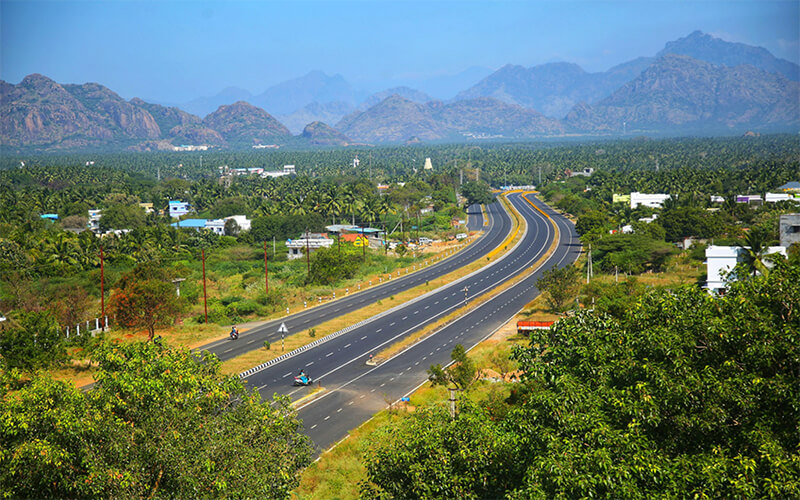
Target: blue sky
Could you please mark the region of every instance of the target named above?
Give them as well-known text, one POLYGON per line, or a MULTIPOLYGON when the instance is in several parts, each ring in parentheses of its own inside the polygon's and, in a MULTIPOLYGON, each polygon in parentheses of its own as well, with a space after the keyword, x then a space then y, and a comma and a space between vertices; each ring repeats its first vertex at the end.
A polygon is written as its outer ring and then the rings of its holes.
POLYGON ((777 56, 797 62, 800 57, 800 0, 776 1, 527 1, 373 1, 369 2, 255 1, 202 2, 192 1, 80 1, 0 0, 0 78, 15 84, 29 73, 41 73, 61 83, 100 82, 128 99, 135 96, 165 102, 182 102, 235 85, 258 94, 271 85, 319 69, 329 74, 341 73, 352 84, 374 91, 391 84, 414 82, 479 66, 495 69, 509 62, 526 66, 561 60, 578 63, 588 71, 600 71, 639 56, 655 54, 668 41, 687 35, 697 29, 734 41, 763 46, 777 56))

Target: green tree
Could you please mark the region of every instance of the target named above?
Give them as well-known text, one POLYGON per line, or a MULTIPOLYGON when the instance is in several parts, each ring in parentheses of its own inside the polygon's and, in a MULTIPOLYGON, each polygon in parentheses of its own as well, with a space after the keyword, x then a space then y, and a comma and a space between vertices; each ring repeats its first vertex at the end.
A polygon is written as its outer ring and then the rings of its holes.
POLYGON ((574 266, 569 265, 561 268, 555 267, 544 272, 542 276, 537 282, 537 288, 546 293, 545 298, 551 311, 555 313, 562 312, 565 306, 575 295, 578 285, 578 269, 574 266))
POLYGON ((299 434, 300 424, 286 398, 277 398, 272 405, 262 403, 257 392, 246 390, 239 378, 220 374, 220 361, 208 354, 199 359, 189 351, 147 342, 99 347, 94 358, 98 365, 97 382, 91 391, 84 392, 67 383, 38 377, 13 395, 4 394, 0 406, 0 489, 9 497, 55 498, 223 498, 286 498, 298 481, 298 472, 310 462, 311 445, 308 438, 299 434))
POLYGON ((446 387, 451 384, 455 386, 455 389, 462 391, 468 388, 475 378, 476 371, 474 362, 467 356, 467 352, 461 344, 457 344, 452 351, 450 356, 453 363, 448 369, 444 369, 440 364, 432 365, 428 371, 428 378, 432 383, 433 386, 441 385, 446 387))
POLYGON ((145 214, 143 209, 137 205, 128 205, 120 203, 115 203, 104 209, 102 212, 100 220, 100 228, 104 230, 115 229, 135 229, 145 224, 145 214))
POLYGON ((461 194, 467 199, 467 206, 474 204, 486 204, 491 202, 493 198, 489 185, 484 182, 474 181, 466 181, 461 187, 461 194))
POLYGON ((171 324, 182 310, 184 303, 180 298, 176 296, 175 288, 166 272, 154 265, 140 265, 131 272, 123 276, 117 286, 112 292, 109 303, 116 320, 121 324, 130 328, 143 328, 147 329, 150 341, 154 338, 155 327, 171 324))
POLYGON ((0 329, 0 358, 7 367, 30 371, 53 366, 66 360, 65 336, 61 334, 58 324, 49 312, 22 312, 16 325, 4 326, 0 329))
POLYGON ((356 256, 348 247, 340 255, 339 251, 332 248, 321 248, 314 251, 311 257, 310 270, 307 282, 322 285, 330 285, 345 279, 352 278, 358 270, 360 261, 360 255, 356 256))

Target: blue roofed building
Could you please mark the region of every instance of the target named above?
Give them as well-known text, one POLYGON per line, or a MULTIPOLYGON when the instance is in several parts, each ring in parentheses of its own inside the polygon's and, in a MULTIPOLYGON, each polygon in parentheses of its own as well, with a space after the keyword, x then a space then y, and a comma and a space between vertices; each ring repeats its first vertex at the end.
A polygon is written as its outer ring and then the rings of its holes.
POLYGON ((205 229, 208 219, 185 219, 171 224, 174 227, 195 229, 199 231, 201 229, 205 229))

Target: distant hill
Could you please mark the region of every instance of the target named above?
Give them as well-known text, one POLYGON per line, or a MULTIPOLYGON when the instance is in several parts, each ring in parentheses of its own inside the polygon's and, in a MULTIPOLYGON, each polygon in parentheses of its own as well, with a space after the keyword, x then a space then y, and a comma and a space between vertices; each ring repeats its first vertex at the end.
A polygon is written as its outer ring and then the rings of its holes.
POLYGON ((312 122, 336 123, 348 114, 355 110, 355 105, 340 101, 321 103, 315 101, 288 115, 282 115, 277 117, 282 123, 286 125, 293 134, 300 134, 306 125, 312 122))
POLYGON ((357 91, 340 75, 329 76, 320 71, 312 71, 304 76, 283 82, 269 88, 262 93, 247 99, 250 103, 263 109, 274 115, 288 115, 313 102, 323 103, 336 102, 348 103, 354 106, 363 98, 363 93, 357 91))
POLYGON ((780 74, 792 81, 800 81, 800 66, 784 59, 776 58, 766 48, 752 46, 741 43, 729 42, 700 31, 696 31, 685 37, 667 43, 664 48, 656 56, 660 57, 669 54, 683 55, 714 64, 732 67, 744 64, 750 65, 768 72, 780 74))
POLYGON ((455 98, 459 100, 481 97, 492 97, 505 102, 522 106, 537 110, 551 117, 562 118, 577 103, 582 101, 593 102, 606 96, 628 81, 636 77, 651 61, 647 58, 639 58, 601 73, 587 73, 580 66, 570 63, 549 63, 529 68, 513 65, 506 65, 468 89, 459 93, 455 98))
POLYGON ((399 87, 395 87, 379 92, 373 94, 358 105, 358 109, 363 111, 377 104, 392 95, 398 95, 408 100, 419 103, 426 103, 435 99, 423 92, 406 86, 401 86, 399 87))
POLYGON ((747 128, 755 130, 790 129, 800 125, 800 84, 790 81, 781 75, 767 72, 748 65, 732 67, 718 66, 686 56, 665 54, 638 77, 595 105, 581 104, 571 111, 564 122, 575 131, 611 131, 656 130, 660 131, 679 130, 737 130, 747 128))
POLYGON ((203 97, 197 98, 182 104, 179 107, 189 113, 203 117, 211 113, 223 105, 228 105, 238 101, 248 101, 254 96, 247 90, 235 87, 228 87, 213 96, 203 97))
POLYGON ((291 137, 291 133, 286 127, 264 110, 244 101, 240 101, 233 104, 220 106, 215 112, 206 116, 203 122, 206 126, 218 132, 226 142, 251 145, 261 142, 285 139, 291 137))
POLYGON ((324 123, 317 121, 307 125, 302 132, 301 137, 313 145, 345 145, 351 141, 347 136, 324 123))
POLYGON ((550 119, 532 110, 509 104, 490 98, 471 99, 445 104, 439 101, 434 101, 423 104, 414 102, 397 95, 392 95, 365 111, 353 113, 337 124, 336 128, 354 140, 368 142, 401 142, 413 137, 423 140, 433 140, 498 137, 515 138, 563 133, 563 126, 556 120, 550 119))
POLYGON ((171 148, 172 144, 207 144, 221 146, 232 144, 250 144, 263 140, 278 141, 291 137, 289 130, 263 110, 244 102, 221 107, 203 120, 178 108, 149 103, 137 98, 126 101, 109 89, 96 83, 62 85, 42 75, 32 74, 23 79, 17 86, 0 80, 0 143, 6 148, 34 148, 42 150, 101 148, 111 147, 144 150, 171 148))

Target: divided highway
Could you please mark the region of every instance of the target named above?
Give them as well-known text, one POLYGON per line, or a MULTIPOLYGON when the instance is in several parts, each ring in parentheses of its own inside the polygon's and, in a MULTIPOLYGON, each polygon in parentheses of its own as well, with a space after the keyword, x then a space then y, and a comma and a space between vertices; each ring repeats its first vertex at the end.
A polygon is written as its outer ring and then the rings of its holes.
POLYGON ((466 248, 450 257, 415 272, 397 277, 396 274, 389 280, 361 291, 304 310, 266 323, 241 334, 239 339, 235 341, 228 339, 220 340, 198 347, 198 351, 206 350, 215 354, 222 360, 227 360, 261 347, 266 340, 274 344, 281 336, 277 331, 280 324, 284 321, 290 334, 297 333, 351 312, 449 273, 482 257, 501 244, 511 230, 511 220, 509 215, 498 201, 487 206, 488 226, 484 226, 483 216, 478 205, 470 207, 468 218, 468 226, 470 230, 485 230, 485 234, 466 248))
POLYGON ((325 449, 391 402, 412 391, 426 380, 426 370, 433 364, 447 365, 452 347, 459 343, 470 349, 512 317, 538 294, 535 284, 545 270, 572 263, 580 253, 580 243, 571 223, 529 194, 529 203, 518 193, 509 195, 510 201, 528 223, 520 243, 499 260, 449 285, 433 291, 349 332, 250 375, 246 383, 257 388, 266 399, 274 393, 288 394, 295 398, 302 397, 308 389, 292 387, 292 376, 302 368, 327 390, 321 396, 299 407, 299 415, 319 451, 325 449), (377 366, 367 365, 370 356, 400 339, 447 315, 534 265, 535 272, 496 296, 459 317, 440 330, 391 359, 377 366), (558 243, 550 257, 543 257, 556 237, 555 224, 558 228, 558 243), (533 207, 531 203, 549 215, 549 219, 533 207))

